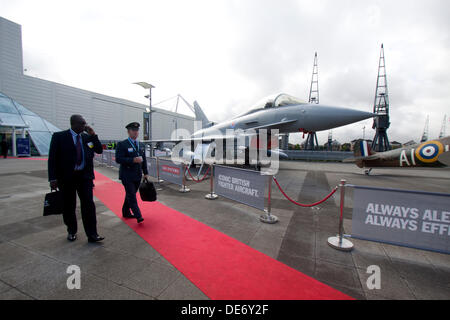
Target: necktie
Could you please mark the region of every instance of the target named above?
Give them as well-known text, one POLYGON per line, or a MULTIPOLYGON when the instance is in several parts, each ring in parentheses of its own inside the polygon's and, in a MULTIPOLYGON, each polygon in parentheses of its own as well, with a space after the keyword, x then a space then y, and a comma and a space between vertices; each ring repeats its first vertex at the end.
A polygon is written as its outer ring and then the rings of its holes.
POLYGON ((138 145, 136 140, 135 142, 134 140, 134 144, 137 152, 138 151, 139 151, 138 145))
POLYGON ((76 150, 77 156, 76 165, 79 166, 82 164, 82 150, 81 141, 81 137, 78 133, 77 137, 76 146, 76 150))

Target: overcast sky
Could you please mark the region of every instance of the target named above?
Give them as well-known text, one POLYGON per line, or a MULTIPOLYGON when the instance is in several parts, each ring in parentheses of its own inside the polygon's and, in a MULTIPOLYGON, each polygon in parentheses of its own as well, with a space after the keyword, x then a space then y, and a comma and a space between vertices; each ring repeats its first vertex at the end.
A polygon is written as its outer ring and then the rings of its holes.
MULTIPOLYGON (((0 15, 22 25, 24 56, 24 68, 28 69, 27 74, 81 88, 147 104, 144 90, 130 83, 144 80, 155 85, 153 99, 155 103, 180 93, 190 102, 197 100, 211 121, 220 121, 235 115, 263 97, 275 93, 284 92, 308 100, 314 52, 319 52, 320 103, 371 111, 373 107, 380 45, 384 42, 391 104, 391 127, 389 131, 390 140, 400 141, 419 140, 424 127, 426 116, 430 115, 430 137, 438 137, 444 114, 450 114, 450 2, 446 0, 409 1, 329 0, 280 0, 276 1, 258 0, 122 1, 0 0, 0 15)), ((334 130, 334 138, 343 142, 362 137, 362 127, 366 125, 366 137, 373 138, 372 121, 369 120, 334 130)), ((319 134, 319 143, 326 142, 328 131, 319 134)), ((168 109, 174 109, 174 101, 163 106, 168 109)))

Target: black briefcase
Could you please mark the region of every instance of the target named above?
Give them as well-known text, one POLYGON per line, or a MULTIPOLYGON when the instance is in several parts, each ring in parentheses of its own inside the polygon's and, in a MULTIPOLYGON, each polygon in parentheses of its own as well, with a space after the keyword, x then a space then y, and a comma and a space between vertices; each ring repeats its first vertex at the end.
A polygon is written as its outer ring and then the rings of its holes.
POLYGON ((140 185, 139 189, 140 195, 142 200, 148 202, 153 202, 157 200, 157 196, 156 189, 154 185, 151 181, 146 180, 145 178, 140 185))
POLYGON ((43 215, 45 216, 54 215, 58 215, 63 213, 63 199, 62 192, 60 191, 53 191, 49 193, 48 192, 45 196, 44 205, 43 215))

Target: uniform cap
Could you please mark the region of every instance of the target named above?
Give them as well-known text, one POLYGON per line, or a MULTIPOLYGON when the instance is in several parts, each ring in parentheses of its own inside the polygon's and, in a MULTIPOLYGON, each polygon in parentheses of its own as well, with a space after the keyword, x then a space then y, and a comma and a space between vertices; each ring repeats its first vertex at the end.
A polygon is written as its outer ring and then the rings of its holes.
POLYGON ((129 123, 126 127, 126 129, 130 129, 139 130, 140 126, 141 125, 137 122, 131 122, 133 123, 129 123))

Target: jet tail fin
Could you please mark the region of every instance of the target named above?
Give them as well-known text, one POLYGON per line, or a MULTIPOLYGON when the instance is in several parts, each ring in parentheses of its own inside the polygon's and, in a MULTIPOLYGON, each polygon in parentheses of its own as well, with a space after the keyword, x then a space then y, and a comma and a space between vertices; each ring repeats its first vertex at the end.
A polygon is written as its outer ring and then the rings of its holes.
POLYGON ((205 114, 199 105, 197 101, 194 101, 193 106, 194 104, 194 108, 196 121, 201 121, 202 123, 202 127, 205 128, 210 126, 210 122, 205 114))
POLYGON ((361 140, 357 140, 354 145, 354 157, 357 158, 363 158, 368 157, 375 154, 375 151, 374 153, 366 140, 359 139, 361 140))

